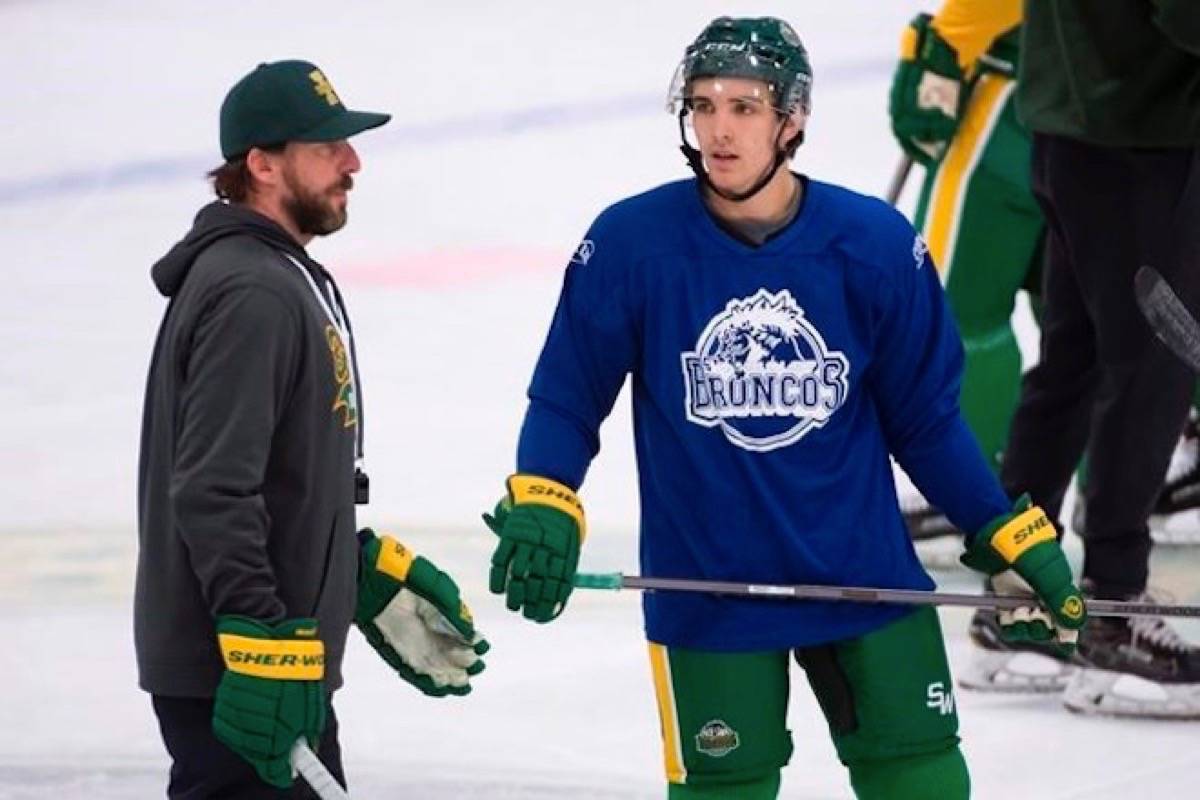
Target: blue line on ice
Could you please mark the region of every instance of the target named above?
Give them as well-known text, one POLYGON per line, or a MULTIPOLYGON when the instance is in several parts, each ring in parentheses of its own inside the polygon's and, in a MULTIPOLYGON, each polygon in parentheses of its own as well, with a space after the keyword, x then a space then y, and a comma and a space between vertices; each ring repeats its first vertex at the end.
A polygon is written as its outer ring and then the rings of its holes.
MULTIPOLYGON (((503 138, 528 132, 615 121, 663 112, 664 98, 658 93, 638 93, 615 96, 597 101, 534 106, 503 112, 490 112, 406 125, 392 124, 373 136, 372 149, 378 151, 412 144, 437 145, 468 140, 503 138)), ((13 205, 95 191, 99 186, 109 190, 141 185, 158 184, 200 176, 215 164, 212 154, 191 154, 168 158, 110 163, 93 168, 56 173, 13 181, 0 181, 0 206, 13 205)), ((890 70, 894 62, 890 59, 872 58, 832 65, 816 75, 817 86, 847 84, 867 79, 876 79, 890 70)))

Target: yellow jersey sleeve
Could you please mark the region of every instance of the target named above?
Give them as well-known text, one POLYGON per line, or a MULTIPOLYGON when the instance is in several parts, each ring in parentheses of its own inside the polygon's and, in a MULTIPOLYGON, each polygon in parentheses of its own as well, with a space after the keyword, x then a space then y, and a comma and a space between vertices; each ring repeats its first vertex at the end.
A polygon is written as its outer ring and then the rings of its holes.
POLYGON ((958 56, 959 65, 965 71, 969 70, 980 56, 987 51, 995 39, 1020 23, 1023 17, 1022 0, 945 0, 940 10, 934 15, 931 24, 938 34, 955 49, 958 56))

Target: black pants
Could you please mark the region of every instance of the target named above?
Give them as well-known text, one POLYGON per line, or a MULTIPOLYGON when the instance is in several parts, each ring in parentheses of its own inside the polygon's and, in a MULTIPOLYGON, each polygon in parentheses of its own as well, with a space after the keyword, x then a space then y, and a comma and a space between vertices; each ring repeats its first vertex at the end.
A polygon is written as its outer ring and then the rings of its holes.
POLYGON ((1147 522, 1189 407, 1194 379, 1189 370, 1159 343, 1137 309, 1132 287, 1137 268, 1145 263, 1158 269, 1185 299, 1195 302, 1200 284, 1200 170, 1195 149, 1125 149, 1100 147, 1065 138, 1036 134, 1033 143, 1033 190, 1047 220, 1040 361, 1025 377, 1000 476, 1005 489, 1013 496, 1027 490, 1053 519, 1059 516, 1065 492, 1086 448, 1084 571, 1101 597, 1118 598, 1143 590, 1146 584, 1151 543, 1147 522))
MULTIPOLYGON (((315 796, 300 776, 289 790, 281 790, 263 782, 250 764, 216 739, 212 731, 213 700, 209 698, 183 698, 154 695, 152 701, 165 745, 173 760, 167 797, 177 800, 315 800, 315 796)), ((338 781, 345 786, 340 750, 337 738, 338 724, 331 704, 328 709, 327 722, 317 755, 338 781)))

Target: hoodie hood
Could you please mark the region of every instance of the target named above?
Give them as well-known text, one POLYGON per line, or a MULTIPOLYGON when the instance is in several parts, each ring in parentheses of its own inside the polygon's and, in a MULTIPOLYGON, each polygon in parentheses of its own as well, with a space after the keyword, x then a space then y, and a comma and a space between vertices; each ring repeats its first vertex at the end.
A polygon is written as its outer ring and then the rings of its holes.
POLYGON ((159 292, 167 297, 173 297, 183 283, 192 265, 201 252, 216 241, 232 235, 250 235, 277 249, 292 254, 306 264, 312 263, 305 250, 279 225, 267 217, 246 207, 215 201, 203 207, 197 214, 192 229, 151 268, 151 277, 159 292))

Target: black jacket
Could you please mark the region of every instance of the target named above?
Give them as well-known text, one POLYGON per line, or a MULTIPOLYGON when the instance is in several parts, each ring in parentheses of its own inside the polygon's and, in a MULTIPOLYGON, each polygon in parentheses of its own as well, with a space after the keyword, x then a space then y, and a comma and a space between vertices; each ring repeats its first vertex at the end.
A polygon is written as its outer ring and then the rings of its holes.
POLYGON ((271 622, 294 617, 317 616, 326 650, 326 689, 333 690, 341 684, 340 665, 355 602, 358 549, 355 533, 354 478, 357 439, 362 423, 357 374, 338 330, 346 315, 329 275, 278 224, 246 208, 212 202, 198 213, 193 229, 151 271, 156 287, 170 299, 155 345, 146 391, 139 469, 139 544, 134 611, 139 683, 147 692, 178 696, 211 696, 224 669, 213 630, 216 615, 240 614, 271 622), (317 290, 334 299, 318 300, 317 290))
POLYGON ((1022 32, 1017 107, 1022 122, 1033 131, 1070 137, 1101 146, 1122 147, 1192 147, 1200 144, 1200 2, 1196 0, 1026 0, 1022 32))

